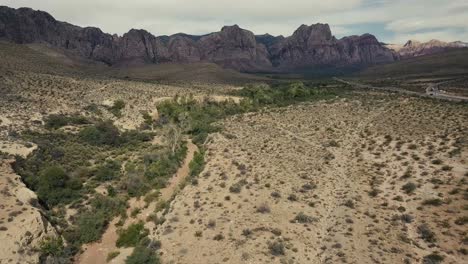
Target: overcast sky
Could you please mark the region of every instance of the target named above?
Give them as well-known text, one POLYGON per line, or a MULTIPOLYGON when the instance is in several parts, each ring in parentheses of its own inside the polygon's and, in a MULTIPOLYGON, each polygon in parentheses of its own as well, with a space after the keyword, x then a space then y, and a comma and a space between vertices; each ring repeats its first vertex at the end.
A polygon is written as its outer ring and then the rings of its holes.
POLYGON ((217 31, 224 25, 236 24, 257 34, 269 33, 273 35, 282 35, 289 36, 300 24, 329 23, 334 35, 338 37, 357 34, 372 33, 382 41, 389 43, 403 43, 410 39, 425 41, 432 39, 451 41, 459 40, 468 41, 468 0, 231 0, 227 1, 223 0, 0 0, 0 4, 12 7, 29 7, 49 12, 57 19, 81 26, 96 26, 107 32, 121 35, 132 28, 145 29, 156 35, 168 35, 181 32, 192 34, 202 34, 217 31))

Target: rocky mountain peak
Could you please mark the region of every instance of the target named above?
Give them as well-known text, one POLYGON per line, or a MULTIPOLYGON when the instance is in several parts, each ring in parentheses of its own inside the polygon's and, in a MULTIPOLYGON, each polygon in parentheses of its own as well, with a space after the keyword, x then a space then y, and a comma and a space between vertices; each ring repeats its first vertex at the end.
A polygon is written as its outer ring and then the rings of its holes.
POLYGON ((293 33, 292 37, 301 40, 305 42, 324 42, 331 41, 333 38, 330 27, 328 24, 324 24, 319 23, 309 26, 303 24, 293 33))
POLYGON ((468 47, 465 43, 459 41, 457 42, 445 42, 435 39, 433 39, 427 42, 421 42, 413 40, 408 41, 400 48, 396 48, 388 46, 397 52, 403 58, 408 58, 427 55, 443 52, 451 49, 455 49, 468 47))
POLYGON ((408 40, 404 45, 404 47, 410 47, 417 46, 421 44, 421 42, 414 40, 408 40))
POLYGON ((238 31, 243 30, 236 24, 235 24, 231 26, 223 26, 221 30, 221 32, 227 32, 238 31))

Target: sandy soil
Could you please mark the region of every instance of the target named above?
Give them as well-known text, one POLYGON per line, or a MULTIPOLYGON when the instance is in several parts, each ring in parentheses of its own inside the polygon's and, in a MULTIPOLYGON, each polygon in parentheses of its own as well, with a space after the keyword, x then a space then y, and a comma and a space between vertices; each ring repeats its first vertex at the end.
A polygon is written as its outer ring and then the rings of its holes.
POLYGON ((421 263, 426 256, 435 252, 443 257, 446 263, 466 263, 467 257, 462 253, 466 248, 466 224, 459 222, 466 214, 466 183, 468 154, 466 140, 468 113, 463 106, 443 104, 425 100, 384 95, 367 94, 359 99, 343 100, 332 103, 305 104, 275 111, 250 114, 232 118, 224 122, 225 131, 212 136, 207 144, 207 163, 197 186, 188 186, 176 197, 166 218, 171 220, 164 223, 154 237, 162 242, 161 255, 164 263, 414 263, 421 263), (415 190, 407 193, 403 186, 411 182, 416 184, 415 190), (443 203, 439 206, 430 205, 427 201, 439 197, 443 203), (430 232, 422 232, 422 226, 427 226, 430 232), (440 165, 433 164, 433 160, 440 160, 440 165))

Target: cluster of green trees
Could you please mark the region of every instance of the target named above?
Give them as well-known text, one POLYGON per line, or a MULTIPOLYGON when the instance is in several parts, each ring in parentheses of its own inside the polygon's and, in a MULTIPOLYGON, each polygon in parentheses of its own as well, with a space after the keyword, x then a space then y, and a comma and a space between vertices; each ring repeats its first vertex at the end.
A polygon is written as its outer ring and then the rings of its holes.
POLYGON ((200 102, 191 97, 176 97, 172 100, 163 101, 157 106, 160 117, 159 124, 164 126, 168 123, 176 124, 183 132, 191 134, 195 143, 199 144, 203 143, 209 133, 215 132, 219 130, 213 123, 228 116, 248 112, 256 111, 264 107, 275 106, 284 106, 295 103, 307 101, 325 99, 334 97, 338 93, 330 89, 323 88, 314 84, 305 84, 301 82, 296 82, 292 83, 282 83, 271 86, 264 84, 249 85, 242 89, 232 94, 244 98, 239 103, 229 100, 222 102, 218 102, 206 100, 200 102))
POLYGON ((73 201, 80 197, 79 193, 82 187, 82 184, 80 180, 75 178, 71 178, 63 169, 57 166, 52 166, 44 169, 36 179, 37 181, 35 185, 37 194, 48 206, 53 206, 57 205, 61 203, 68 203, 73 201))
POLYGON ((300 102, 329 98, 336 96, 336 92, 330 89, 322 88, 321 85, 312 83, 306 84, 302 82, 294 82, 290 83, 280 83, 272 85, 261 84, 249 85, 235 93, 237 95, 249 98, 253 106, 252 110, 254 110, 258 107, 271 106, 284 106, 300 102))
POLYGON ((153 135, 150 133, 142 132, 134 130, 128 131, 121 133, 118 128, 113 125, 112 121, 103 121, 84 128, 79 132, 79 138, 85 142, 91 145, 106 145, 116 147, 118 147, 126 145, 131 144, 135 145, 141 142, 146 142, 151 140, 153 135))
POLYGON ((39 148, 27 159, 17 156, 14 168, 22 178, 29 188, 37 192, 39 198, 46 206, 51 207, 62 204, 68 204, 79 199, 87 190, 83 190, 83 182, 91 178, 99 182, 120 179, 121 163, 107 157, 109 152, 131 148, 136 149, 142 144, 152 139, 152 134, 136 131, 131 131, 122 133, 110 122, 98 122, 98 123, 85 126, 77 135, 56 130, 50 131, 46 133, 28 132, 24 134, 24 138, 37 144, 39 148))

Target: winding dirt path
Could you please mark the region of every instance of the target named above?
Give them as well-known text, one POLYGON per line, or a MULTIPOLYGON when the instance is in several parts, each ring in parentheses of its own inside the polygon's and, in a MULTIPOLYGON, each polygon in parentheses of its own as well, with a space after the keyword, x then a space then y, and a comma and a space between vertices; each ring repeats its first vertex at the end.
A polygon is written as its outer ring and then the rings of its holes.
MULTIPOLYGON (((141 199, 131 198, 128 203, 129 207, 127 210, 127 215, 130 215, 133 210, 137 208, 143 208, 137 216, 133 218, 128 218, 125 223, 124 227, 139 221, 145 222, 145 226, 153 233, 156 226, 153 222, 146 222, 146 218, 155 211, 156 203, 161 200, 168 201, 177 191, 180 185, 187 176, 188 178, 190 172, 189 165, 193 159, 194 155, 198 148, 191 140, 187 140, 187 154, 182 165, 171 179, 166 187, 160 190, 160 195, 157 201, 153 202, 145 208, 145 202, 141 199)), ((116 258, 108 263, 124 263, 126 258, 132 253, 133 248, 116 248, 116 242, 118 238, 116 223, 120 220, 117 216, 110 222, 109 226, 99 242, 94 243, 83 246, 84 252, 76 259, 75 263, 80 264, 97 264, 106 263, 107 256, 110 252, 119 251, 120 253, 116 258)))

